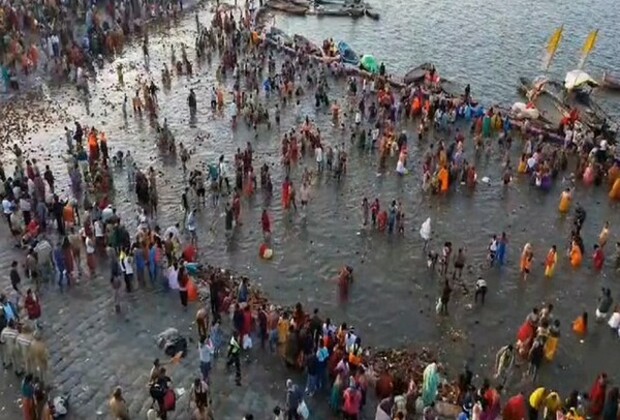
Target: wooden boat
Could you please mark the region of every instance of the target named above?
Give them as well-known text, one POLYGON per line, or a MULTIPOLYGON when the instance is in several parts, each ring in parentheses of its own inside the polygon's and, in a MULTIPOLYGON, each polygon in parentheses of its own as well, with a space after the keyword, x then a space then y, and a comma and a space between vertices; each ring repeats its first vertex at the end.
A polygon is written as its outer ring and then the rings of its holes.
POLYGON ((287 46, 293 46, 295 40, 287 34, 287 33, 280 29, 274 26, 272 26, 269 31, 266 35, 266 37, 275 41, 279 44, 287 46))
POLYGON ((303 36, 298 34, 294 34, 293 39, 296 45, 300 47, 304 50, 309 52, 311 55, 315 55, 321 57, 323 56, 323 52, 321 48, 307 38, 303 36))
POLYGON ((359 18, 365 15, 365 9, 359 8, 349 8, 345 7, 336 9, 324 8, 321 7, 314 10, 313 12, 316 16, 345 17, 359 18))
MULTIPOLYGON (((552 81, 548 81, 545 85, 535 101, 535 105, 541 113, 541 119, 558 128, 562 119, 573 109, 579 111, 579 120, 591 129, 600 133, 610 141, 615 142, 615 138, 619 128, 617 123, 614 123, 612 118, 594 101, 590 95, 586 95, 579 91, 566 91, 561 83, 552 81)), ((521 77, 518 89, 521 94, 525 96, 535 86, 527 78, 521 77)))
POLYGON ((620 77, 615 76, 610 74, 606 72, 604 72, 602 78, 602 86, 603 86, 608 89, 613 90, 620 90, 620 77))
POLYGON ((435 66, 431 63, 424 63, 412 69, 406 73, 403 80, 405 84, 418 84, 424 81, 427 72, 435 68, 435 66))
MULTIPOLYGON (((549 124, 554 127, 559 127, 562 120, 569 112, 564 105, 553 96, 543 89, 536 99, 534 104, 540 113, 540 120, 545 123, 549 124)), ((523 96, 527 98, 529 92, 534 88, 534 84, 529 79, 524 77, 520 77, 519 80, 518 90, 523 96)))
POLYGON ((287 2, 275 0, 267 2, 268 7, 274 10, 283 12, 294 15, 305 16, 310 8, 306 6, 298 5, 287 2))

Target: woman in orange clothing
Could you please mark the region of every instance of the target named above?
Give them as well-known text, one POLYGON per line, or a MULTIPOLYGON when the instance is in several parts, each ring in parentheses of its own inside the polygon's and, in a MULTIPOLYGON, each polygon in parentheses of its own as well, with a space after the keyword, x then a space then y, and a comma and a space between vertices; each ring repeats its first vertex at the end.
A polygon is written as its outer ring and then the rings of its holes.
POLYGON ((575 268, 575 269, 580 267, 582 263, 582 253, 580 248, 576 242, 577 241, 572 241, 571 248, 569 255, 570 259, 570 262, 573 268, 575 268))
POLYGON ((441 166, 443 167, 439 170, 438 177, 440 184, 440 191, 445 194, 448 190, 449 186, 449 175, 447 170, 445 166, 441 166))
POLYGON ((520 268, 522 275, 523 281, 527 280, 527 278, 530 272, 532 267, 533 257, 533 253, 531 244, 527 243, 524 247, 521 257, 520 268))
POLYGON ((419 115, 421 111, 421 102, 419 98, 419 97, 416 96, 412 102, 411 111, 411 115, 414 116, 419 115))
POLYGON ((557 250, 556 245, 553 245, 550 249, 547 255, 545 263, 545 277, 549 279, 553 277, 555 268, 557 261, 557 250))
POLYGON ((90 159, 94 161, 98 160, 98 156, 99 148, 97 141, 96 134, 95 130, 91 130, 88 136, 88 143, 89 153, 90 159))
POLYGON ((583 312, 580 316, 576 318, 572 325, 573 332, 579 336, 584 336, 587 334, 588 324, 588 314, 587 312, 583 312))
POLYGON ((75 221, 75 215, 73 207, 70 203, 68 203, 64 206, 63 211, 63 219, 67 227, 71 227, 74 225, 75 221))

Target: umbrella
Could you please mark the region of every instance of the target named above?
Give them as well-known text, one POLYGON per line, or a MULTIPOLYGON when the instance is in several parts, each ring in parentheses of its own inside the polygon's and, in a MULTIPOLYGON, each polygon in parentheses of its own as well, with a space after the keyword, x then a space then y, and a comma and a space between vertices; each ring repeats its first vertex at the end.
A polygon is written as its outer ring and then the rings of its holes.
POLYGON ((371 55, 363 55, 360 61, 360 66, 365 70, 369 72, 374 74, 378 74, 379 70, 379 66, 377 63, 376 59, 371 55))

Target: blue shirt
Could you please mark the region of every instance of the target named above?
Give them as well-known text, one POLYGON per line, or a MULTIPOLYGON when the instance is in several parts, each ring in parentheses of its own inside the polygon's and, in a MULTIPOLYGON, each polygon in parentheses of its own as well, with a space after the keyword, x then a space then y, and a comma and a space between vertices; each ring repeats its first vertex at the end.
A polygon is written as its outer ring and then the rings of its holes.
POLYGON ((136 269, 141 271, 144 270, 146 265, 144 257, 144 253, 140 249, 136 249, 134 253, 134 260, 136 265, 136 269))
POLYGON ((324 363, 329 357, 329 353, 327 349, 328 348, 322 347, 317 350, 316 356, 319 362, 320 363, 324 363))
POLYGON ((61 248, 56 248, 53 252, 53 256, 57 269, 61 271, 61 272, 65 270, 64 257, 63 253, 61 248))
POLYGON ((239 289, 238 298, 238 302, 240 303, 247 302, 248 298, 248 289, 246 285, 242 284, 239 289))
POLYGON ((7 322, 11 320, 16 320, 16 317, 15 312, 12 306, 8 301, 4 306, 3 304, 3 308, 7 322))

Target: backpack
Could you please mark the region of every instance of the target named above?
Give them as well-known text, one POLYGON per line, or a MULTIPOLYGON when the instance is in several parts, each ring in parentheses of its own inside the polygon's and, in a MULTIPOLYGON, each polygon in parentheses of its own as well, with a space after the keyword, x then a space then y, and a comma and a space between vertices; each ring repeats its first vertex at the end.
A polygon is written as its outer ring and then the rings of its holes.
POLYGON ((166 393, 166 390, 158 383, 153 383, 150 387, 149 392, 150 396, 155 400, 157 401, 161 401, 164 397, 166 393))

